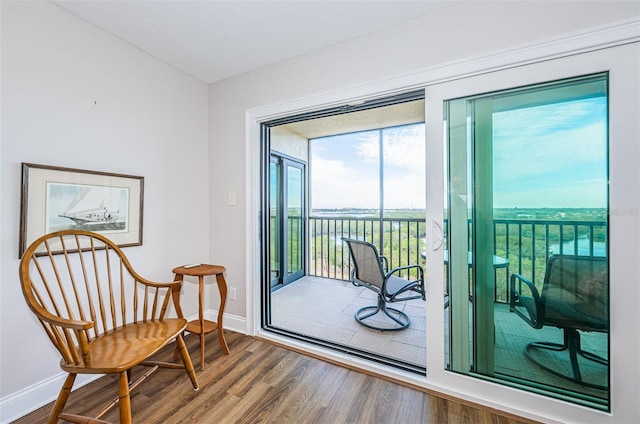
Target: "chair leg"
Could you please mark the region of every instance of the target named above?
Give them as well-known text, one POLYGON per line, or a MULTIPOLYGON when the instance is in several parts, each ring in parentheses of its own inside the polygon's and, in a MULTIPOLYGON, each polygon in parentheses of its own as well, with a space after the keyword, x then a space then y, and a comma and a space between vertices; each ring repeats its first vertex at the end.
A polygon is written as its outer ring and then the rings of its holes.
MULTIPOLYGON (((178 345, 177 343, 173 353, 173 360, 175 361, 180 355, 180 350, 178 345)), ((185 333, 184 330, 181 334, 182 337, 184 338, 185 333)))
POLYGON ((355 315, 357 320, 360 321, 375 315, 381 310, 379 302, 376 306, 370 306, 364 307, 358 310, 355 315), (361 312, 369 311, 370 310, 371 312, 365 315, 362 315, 361 312))
POLYGON ((119 376, 119 400, 120 422, 122 424, 132 424, 131 407, 129 387, 129 379, 127 371, 122 371, 119 376))
POLYGON ((48 420, 48 424, 56 424, 58 421, 58 417, 63 411, 72 389, 77 374, 73 374, 69 373, 66 379, 51 412, 48 420))
POLYGON ((359 323, 367 327, 381 331, 397 331, 405 329, 409 326, 411 322, 409 317, 403 312, 395 308, 388 307, 381 295, 379 295, 378 298, 377 305, 364 307, 355 312, 355 318, 359 323), (370 324, 364 321, 365 319, 377 314, 380 311, 400 325, 396 327, 378 327, 370 324), (368 311, 371 310, 371 312, 364 314, 362 313, 368 311), (393 311, 397 317, 389 311, 393 311))
POLYGON ((604 365, 609 365, 607 360, 590 352, 584 351, 581 348, 579 331, 575 329, 564 328, 564 340, 563 344, 548 342, 533 342, 528 344, 525 349, 525 353, 526 357, 540 367, 557 376, 565 379, 573 381, 584 386, 606 391, 607 386, 583 381, 578 360, 578 354, 588 360, 604 365), (544 364, 532 356, 531 351, 537 349, 535 348, 548 350, 557 352, 568 351, 569 358, 571 366, 572 375, 566 375, 544 364))
POLYGON ((179 351, 186 369, 188 375, 192 383, 194 390, 198 391, 199 387, 196 374, 190 357, 183 338, 181 334, 179 334, 176 339, 176 351, 179 351))
POLYGON ((570 334, 568 330, 564 330, 564 344, 568 350, 574 379, 578 381, 582 381, 582 377, 579 366, 578 361, 577 354, 578 356, 580 342, 579 341, 579 335, 575 329, 576 335, 570 334))

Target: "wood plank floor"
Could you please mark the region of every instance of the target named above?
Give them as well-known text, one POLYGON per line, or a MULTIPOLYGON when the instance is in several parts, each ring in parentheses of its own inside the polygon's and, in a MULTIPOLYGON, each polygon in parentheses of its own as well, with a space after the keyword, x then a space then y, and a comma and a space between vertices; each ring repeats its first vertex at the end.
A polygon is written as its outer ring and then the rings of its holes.
MULTIPOLYGON (((207 336, 206 369, 199 372, 199 348, 197 336, 187 335, 186 341, 198 373, 200 390, 195 393, 184 371, 160 369, 132 392, 132 406, 134 423, 209 423, 214 424, 237 423, 325 423, 329 424, 352 423, 416 424, 421 423, 490 423, 511 424, 532 422, 491 410, 443 398, 307 356, 239 333, 225 332, 232 355, 222 355, 215 332, 207 336)), ((112 376, 105 376, 79 389, 71 395, 66 412, 94 415, 117 394, 117 379, 112 376)), ((44 423, 52 406, 49 404, 14 422, 15 424, 44 423)), ((109 421, 118 422, 117 406, 102 418, 109 421)), ((173 349, 166 348, 158 354, 159 359, 170 360, 173 349)))

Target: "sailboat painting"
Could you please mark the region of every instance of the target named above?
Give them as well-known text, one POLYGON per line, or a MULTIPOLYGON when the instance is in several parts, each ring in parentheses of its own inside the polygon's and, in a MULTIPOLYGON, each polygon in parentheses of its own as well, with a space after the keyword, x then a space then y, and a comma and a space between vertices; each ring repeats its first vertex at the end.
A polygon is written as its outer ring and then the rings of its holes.
MULTIPOLYGON (((107 236, 120 247, 137 246, 142 245, 143 223, 144 177, 132 175, 28 163, 22 163, 22 183, 21 187, 19 257, 24 253, 28 245, 44 234, 66 230, 83 230, 101 233, 107 236)), ((50 245, 50 250, 43 249, 35 255, 48 253, 57 254, 63 253, 64 249, 59 245, 50 245)))
POLYGON ((85 185, 51 182, 47 182, 46 209, 46 232, 68 229, 84 229, 97 232, 128 232, 129 188, 108 186, 85 185))

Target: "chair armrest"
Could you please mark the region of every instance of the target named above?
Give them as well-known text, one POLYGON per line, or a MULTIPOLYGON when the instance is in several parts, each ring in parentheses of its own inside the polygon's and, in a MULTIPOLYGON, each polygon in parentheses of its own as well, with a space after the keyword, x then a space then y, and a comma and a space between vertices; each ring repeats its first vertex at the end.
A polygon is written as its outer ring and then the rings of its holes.
POLYGON ((131 276, 135 281, 150 287, 159 288, 171 288, 177 284, 179 288, 183 281, 161 282, 154 282, 143 277, 135 271, 127 258, 121 250, 116 246, 111 246, 119 255, 120 259, 131 276))
POLYGON ((387 272, 389 268, 389 262, 387 257, 382 255, 380 255, 381 264, 384 272, 387 273, 387 272))
POLYGON ((357 287, 361 287, 362 285, 363 284, 359 283, 357 278, 356 277, 356 269, 357 268, 353 267, 350 272, 350 281, 353 285, 357 287))
POLYGON ((182 283, 182 280, 167 282, 155 282, 142 278, 144 277, 136 276, 136 281, 142 284, 150 287, 159 288, 166 288, 170 289, 174 287, 181 287, 182 283))
POLYGON ((382 290, 385 296, 389 296, 390 301, 401 301, 419 298, 425 299, 424 280, 424 273, 423 268, 419 265, 408 265, 395 268, 389 272, 385 274, 382 290), (418 277, 414 279, 405 280, 405 278, 398 276, 394 276, 395 273, 415 269, 418 271, 418 277), (406 282, 403 287, 397 287, 390 292, 388 290, 388 282, 393 275, 395 279, 400 279, 406 282), (398 297, 403 293, 409 292, 410 291, 415 292, 419 294, 408 297, 398 297))
POLYGON ((510 278, 510 289, 511 293, 510 302, 510 310, 519 316, 531 326, 538 329, 542 327, 542 319, 544 312, 544 307, 537 289, 531 281, 522 275, 514 273, 510 278), (528 288, 531 293, 530 297, 524 295, 515 287, 518 281, 522 287, 522 282, 528 288), (524 314, 521 307, 523 307, 527 313, 527 315, 524 314))
POLYGON ((64 318, 50 313, 37 302, 33 296, 34 293, 26 292, 25 297, 32 300, 27 302, 29 307, 39 319, 47 322, 54 326, 75 330, 87 330, 94 327, 94 322, 82 320, 73 320, 64 318))
POLYGON ((46 311, 47 310, 41 309, 43 310, 34 311, 39 318, 47 322, 53 326, 60 327, 68 329, 81 331, 86 330, 93 328, 95 324, 91 321, 73 320, 62 318, 58 316, 53 315, 46 311))
POLYGON ((416 265, 409 265, 405 266, 397 267, 393 269, 385 275, 385 280, 389 276, 396 273, 400 271, 413 269, 414 268, 418 269, 418 273, 419 277, 415 280, 421 279, 419 280, 423 280, 424 276, 424 272, 423 268, 419 265, 415 264, 416 265))
POLYGON ((136 282, 143 285, 145 292, 151 291, 153 299, 145 298, 143 309, 143 316, 147 319, 164 319, 168 310, 169 301, 171 300, 175 309, 178 318, 184 318, 180 303, 180 291, 183 283, 182 279, 170 282, 154 282, 146 279, 136 274, 132 274, 136 282), (147 307, 148 301, 153 303, 147 307))

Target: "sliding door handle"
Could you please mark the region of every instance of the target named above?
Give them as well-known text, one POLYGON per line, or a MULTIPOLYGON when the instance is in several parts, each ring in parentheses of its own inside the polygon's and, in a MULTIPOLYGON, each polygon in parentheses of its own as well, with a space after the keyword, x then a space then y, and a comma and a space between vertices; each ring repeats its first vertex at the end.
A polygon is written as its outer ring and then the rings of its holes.
POLYGON ((443 232, 441 224, 434 220, 432 220, 432 250, 437 251, 443 244, 444 239, 443 232))

